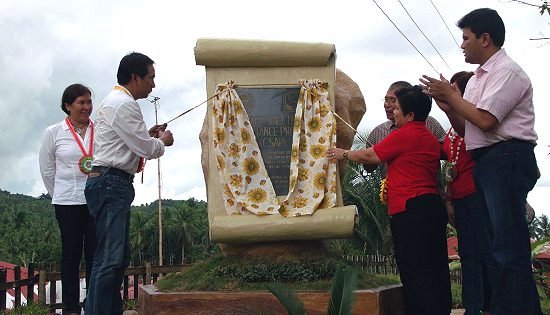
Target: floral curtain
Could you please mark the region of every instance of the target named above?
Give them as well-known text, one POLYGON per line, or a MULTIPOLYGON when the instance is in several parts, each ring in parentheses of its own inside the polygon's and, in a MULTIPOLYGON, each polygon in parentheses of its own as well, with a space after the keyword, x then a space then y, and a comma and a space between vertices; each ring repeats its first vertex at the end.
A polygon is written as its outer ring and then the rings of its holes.
POLYGON ((327 87, 327 83, 323 83, 318 80, 311 81, 300 81, 301 89, 294 121, 293 145, 291 155, 289 193, 280 210, 281 214, 287 217, 306 215, 311 215, 318 208, 329 208, 336 205, 336 160, 329 161, 326 155, 327 149, 336 145, 336 123, 331 109, 327 87))
POLYGON ((315 79, 311 81, 300 81, 301 89, 295 116, 290 170, 289 193, 282 205, 277 200, 273 186, 268 176, 249 118, 232 82, 218 85, 212 115, 213 144, 221 183, 224 191, 223 195, 226 212, 230 215, 252 214, 261 215, 270 215, 278 212, 287 217, 310 215, 318 208, 329 208, 336 205, 336 162, 327 160, 326 150, 336 144, 336 126, 328 97, 327 84, 315 79))
POLYGON ((212 111, 213 142, 221 183, 224 191, 223 195, 226 211, 230 215, 240 215, 248 212, 258 215, 276 214, 280 207, 272 184, 268 176, 249 118, 232 82, 216 86, 218 95, 214 100, 214 107, 212 111))

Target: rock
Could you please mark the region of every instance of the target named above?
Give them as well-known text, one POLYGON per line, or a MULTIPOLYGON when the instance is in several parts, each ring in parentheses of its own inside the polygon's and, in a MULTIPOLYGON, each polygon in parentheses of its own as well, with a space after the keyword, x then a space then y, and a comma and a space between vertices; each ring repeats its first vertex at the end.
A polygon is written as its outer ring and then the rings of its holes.
MULTIPOLYGON (((360 122, 366 111, 366 106, 364 98, 360 89, 356 82, 351 79, 350 77, 340 70, 336 68, 335 102, 335 112, 338 115, 352 126, 356 131, 360 122)), ((346 149, 350 149, 353 143, 355 132, 344 123, 340 119, 336 118, 337 124, 337 147, 346 149)), ((344 160, 340 160, 339 165, 340 179, 343 179, 347 162, 344 160)))

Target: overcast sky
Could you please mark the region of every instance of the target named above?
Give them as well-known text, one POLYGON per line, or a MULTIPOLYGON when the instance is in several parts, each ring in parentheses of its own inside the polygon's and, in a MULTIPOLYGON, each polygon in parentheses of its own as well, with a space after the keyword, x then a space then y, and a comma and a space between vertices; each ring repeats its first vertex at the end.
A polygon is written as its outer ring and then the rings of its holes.
MULTIPOLYGON (((437 75, 433 69, 394 27, 372 1, 239 1, 145 1, 141 0, 99 1, 31 0, 27 1, 1 0, 0 5, 0 111, 0 166, 0 190, 36 196, 46 192, 39 174, 38 153, 44 129, 66 117, 60 108, 61 94, 66 86, 78 82, 93 88, 96 107, 116 82, 116 70, 121 57, 132 51, 144 52, 156 62, 156 87, 152 94, 160 97, 159 121, 164 122, 206 99, 205 67, 195 65, 193 49, 198 38, 231 38, 331 43, 336 45, 337 66, 358 83, 366 100, 367 110, 359 128, 360 132, 369 130, 386 119, 381 101, 390 83, 404 79, 416 85, 421 74, 437 75)), ((508 1, 453 1, 433 0, 455 38, 460 44, 461 32, 455 25, 458 18, 478 7, 489 7, 497 10, 503 18, 507 28, 505 47, 508 54, 520 64, 531 78, 534 88, 536 127, 539 138, 536 153, 542 176, 528 198, 538 214, 550 214, 550 207, 547 202, 550 191, 550 128, 545 120, 549 115, 550 88, 548 84, 550 41, 533 41, 528 39, 550 36, 549 14, 541 16, 534 7, 508 1)), ((206 109, 205 105, 169 124, 176 140, 162 159, 162 198, 167 199, 207 198, 201 167, 199 135, 206 109)), ((448 68, 429 43, 416 28, 397 0, 377 0, 379 4, 434 66, 447 77, 460 70, 475 70, 475 66, 464 63, 463 55, 429 0, 400 0, 448 63, 448 68)), ((146 167, 143 185, 137 179, 135 204, 150 203, 158 198, 156 161, 150 161, 146 167)), ((155 124, 154 108, 148 101, 140 100, 147 125, 155 124)), ((447 130, 449 124, 444 114, 434 105, 432 113, 447 130)), ((529 0, 536 5, 541 0, 529 0)))

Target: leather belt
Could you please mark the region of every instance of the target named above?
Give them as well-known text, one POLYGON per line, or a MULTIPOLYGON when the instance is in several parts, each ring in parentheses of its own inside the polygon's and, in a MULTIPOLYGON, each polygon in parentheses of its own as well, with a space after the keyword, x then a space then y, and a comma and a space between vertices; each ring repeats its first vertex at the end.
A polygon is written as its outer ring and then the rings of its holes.
POLYGON ((479 159, 479 158, 497 147, 504 145, 516 143, 525 143, 530 144, 534 146, 535 145, 531 142, 524 140, 516 139, 515 138, 505 141, 498 142, 489 146, 475 149, 469 151, 471 156, 475 160, 479 159))
POLYGON ((99 173, 103 175, 107 174, 121 177, 133 183, 134 175, 120 169, 112 167, 98 166, 93 166, 91 172, 89 173, 99 173))

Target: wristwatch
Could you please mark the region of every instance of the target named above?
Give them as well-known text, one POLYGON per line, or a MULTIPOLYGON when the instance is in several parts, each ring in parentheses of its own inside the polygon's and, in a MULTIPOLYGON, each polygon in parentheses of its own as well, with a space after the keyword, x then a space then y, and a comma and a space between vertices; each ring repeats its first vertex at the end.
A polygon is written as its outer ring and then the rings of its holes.
POLYGON ((345 150, 343 154, 343 157, 347 160, 349 160, 348 156, 349 150, 345 150))

